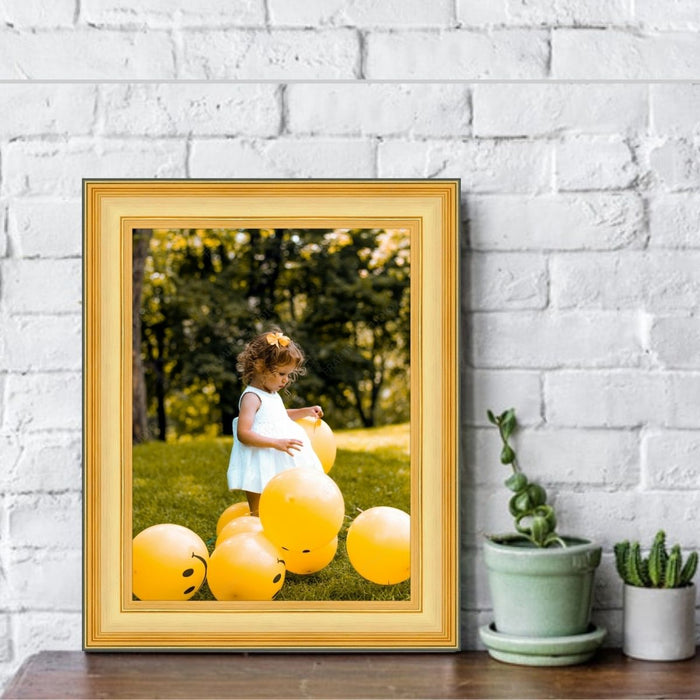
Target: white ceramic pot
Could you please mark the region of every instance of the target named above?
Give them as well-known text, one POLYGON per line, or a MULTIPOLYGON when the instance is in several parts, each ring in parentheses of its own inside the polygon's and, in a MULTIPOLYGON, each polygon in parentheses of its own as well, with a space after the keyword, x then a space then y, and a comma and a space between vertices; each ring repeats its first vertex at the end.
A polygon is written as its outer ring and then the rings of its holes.
POLYGON ((625 655, 639 659, 665 661, 681 660, 693 657, 696 651, 695 642, 695 609, 696 589, 694 585, 672 589, 644 588, 624 585, 623 650, 625 655))

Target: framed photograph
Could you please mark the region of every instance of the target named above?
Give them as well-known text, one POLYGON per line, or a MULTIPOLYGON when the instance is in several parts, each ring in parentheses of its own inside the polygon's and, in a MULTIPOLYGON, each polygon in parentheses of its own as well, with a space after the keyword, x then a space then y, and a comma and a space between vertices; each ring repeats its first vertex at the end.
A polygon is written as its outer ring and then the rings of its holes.
POLYGON ((88 651, 160 650, 453 651, 459 649, 458 496, 458 287, 459 180, 85 180, 84 187, 84 648, 88 651))

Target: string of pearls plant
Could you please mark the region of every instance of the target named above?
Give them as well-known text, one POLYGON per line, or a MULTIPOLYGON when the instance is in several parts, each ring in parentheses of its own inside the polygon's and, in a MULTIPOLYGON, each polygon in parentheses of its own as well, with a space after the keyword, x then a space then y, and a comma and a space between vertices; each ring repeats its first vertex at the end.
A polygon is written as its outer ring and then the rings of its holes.
POLYGON ((496 416, 490 409, 486 414, 489 421, 498 428, 502 443, 500 458, 501 463, 512 467, 512 473, 504 482, 506 487, 514 493, 509 502, 509 510, 515 521, 516 534, 501 539, 529 541, 537 547, 566 546, 564 541, 556 532, 557 520, 553 506, 547 504, 547 495, 545 489, 537 483, 530 481, 520 468, 515 451, 509 441, 517 426, 515 410, 511 408, 496 416))

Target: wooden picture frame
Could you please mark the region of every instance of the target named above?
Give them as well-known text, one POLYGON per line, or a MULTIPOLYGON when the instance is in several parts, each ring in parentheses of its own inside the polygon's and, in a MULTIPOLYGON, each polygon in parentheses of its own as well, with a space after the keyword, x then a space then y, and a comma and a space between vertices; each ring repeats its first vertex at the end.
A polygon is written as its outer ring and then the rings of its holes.
POLYGON ((84 187, 84 647, 86 651, 170 650, 351 650, 456 651, 459 647, 458 500, 458 272, 459 180, 85 180, 84 187), (396 227, 409 231, 411 260, 410 417, 411 578, 410 601, 134 601, 131 589, 131 410, 132 230, 142 228, 220 228, 247 227, 396 227))

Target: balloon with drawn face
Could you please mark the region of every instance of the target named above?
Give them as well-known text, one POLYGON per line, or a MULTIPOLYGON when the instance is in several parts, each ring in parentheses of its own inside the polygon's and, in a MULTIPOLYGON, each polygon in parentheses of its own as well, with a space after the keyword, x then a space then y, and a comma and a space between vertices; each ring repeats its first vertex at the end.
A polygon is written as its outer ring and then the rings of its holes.
POLYGON ((134 595, 141 600, 188 600, 200 589, 206 577, 209 558, 207 547, 201 538, 191 530, 180 525, 166 523, 148 527, 134 537, 132 547, 132 585, 134 595))
POLYGON ((265 535, 276 545, 294 551, 312 550, 326 544, 339 534, 345 515, 344 502, 342 494, 336 483, 327 475, 317 469, 296 467, 282 472, 273 477, 264 488, 260 497, 259 512, 265 535))
POLYGON ((250 513, 250 509, 247 502, 240 502, 233 504, 224 510, 221 514, 217 522, 216 534, 218 536, 223 528, 231 521, 239 517, 251 514, 250 513))
POLYGON ((271 600, 283 585, 286 572, 284 560, 279 549, 261 533, 243 532, 232 536, 217 546, 211 556, 208 574, 208 587, 218 601, 250 601, 271 600))
POLYGON ((282 548, 282 555, 285 561, 287 571, 301 575, 306 575, 315 573, 326 567, 334 559, 338 546, 338 538, 336 537, 325 545, 313 550, 305 550, 301 552, 297 552, 282 548))

